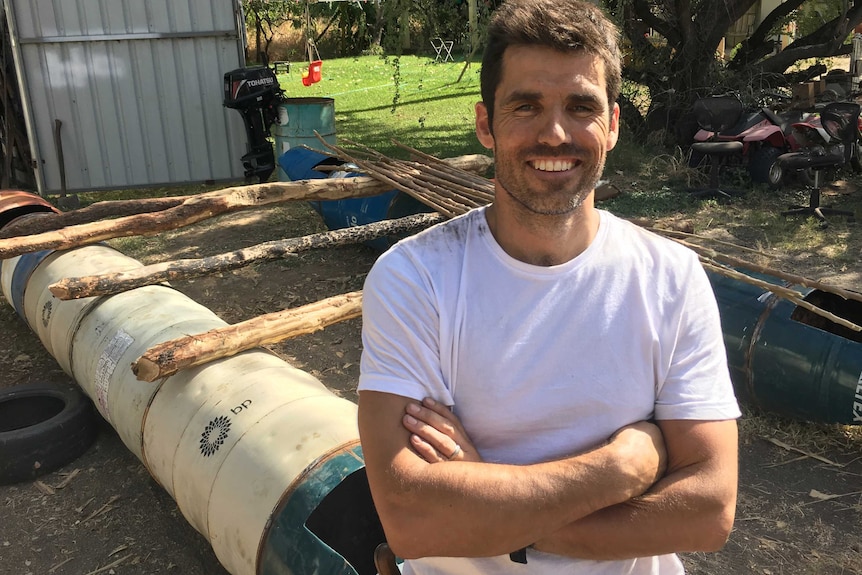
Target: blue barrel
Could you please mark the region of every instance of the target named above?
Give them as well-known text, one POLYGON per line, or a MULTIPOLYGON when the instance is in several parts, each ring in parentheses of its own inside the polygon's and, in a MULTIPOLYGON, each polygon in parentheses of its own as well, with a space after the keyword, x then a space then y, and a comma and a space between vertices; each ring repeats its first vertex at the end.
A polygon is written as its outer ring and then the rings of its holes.
MULTIPOLYGON (((276 107, 277 115, 276 122, 270 130, 275 142, 275 158, 298 146, 305 146, 320 150, 326 149, 315 135, 316 131, 327 143, 335 145, 336 141, 336 134, 334 104, 334 99, 322 97, 288 98, 276 107)), ((286 181, 290 179, 279 164, 277 175, 279 181, 286 181)))
MULTIPOLYGON (((708 273, 718 303, 731 377, 740 401, 783 416, 810 421, 856 425, 862 424, 862 335, 824 319, 785 299, 778 298, 762 288, 715 273, 708 273)), ((862 321, 862 303, 818 290, 800 289, 799 297, 821 308, 858 323, 862 321)), ((752 274, 773 284, 781 284, 780 279, 766 275, 752 274)))
MULTIPOLYGON (((414 214, 433 211, 428 207, 411 196, 396 190, 391 190, 380 194, 368 197, 310 202, 313 208, 321 215, 327 228, 331 230, 368 224, 388 219, 394 219, 414 214)), ((339 171, 328 174, 315 170, 317 166, 328 164, 339 164, 340 162, 316 151, 303 148, 293 148, 278 156, 278 164, 288 180, 292 180, 353 177, 363 175, 355 172, 339 171)), ((382 237, 365 243, 371 247, 383 251, 389 248, 398 238, 392 237, 382 237)))

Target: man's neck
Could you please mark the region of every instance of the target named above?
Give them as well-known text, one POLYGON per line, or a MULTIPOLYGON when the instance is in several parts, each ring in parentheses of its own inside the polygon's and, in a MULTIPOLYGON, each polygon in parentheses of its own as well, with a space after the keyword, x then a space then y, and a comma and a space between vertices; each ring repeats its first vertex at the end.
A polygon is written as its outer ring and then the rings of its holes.
POLYGON ((599 226, 599 214, 594 208, 592 193, 577 209, 570 213, 562 215, 543 215, 531 213, 526 210, 493 204, 486 209, 486 218, 491 232, 497 242, 506 253, 515 259, 530 264, 540 266, 550 266, 563 264, 575 258, 591 244, 597 233, 599 226))

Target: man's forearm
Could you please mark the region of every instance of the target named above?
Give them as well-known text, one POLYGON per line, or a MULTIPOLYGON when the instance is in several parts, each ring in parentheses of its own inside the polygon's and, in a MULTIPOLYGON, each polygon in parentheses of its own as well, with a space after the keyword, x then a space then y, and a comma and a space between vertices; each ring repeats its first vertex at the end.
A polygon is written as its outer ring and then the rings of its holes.
POLYGON ((649 556, 678 552, 715 551, 723 546, 732 529, 735 501, 735 488, 716 491, 694 476, 682 478, 670 476, 661 481, 648 493, 623 503, 602 509, 562 528, 548 537, 533 544, 537 550, 586 559, 607 560, 649 556))
POLYGON ((407 472, 388 471, 380 476, 369 469, 369 479, 390 545, 404 558, 441 555, 450 556, 488 556, 504 554, 525 546, 565 525, 605 507, 624 501, 638 492, 637 482, 631 475, 621 471, 615 450, 607 446, 573 458, 554 462, 525 466, 462 462, 433 465, 423 462, 407 472))
POLYGON ((674 552, 713 551, 723 547, 733 525, 737 488, 737 458, 735 421, 695 424, 683 434, 663 428, 668 444, 672 470, 645 494, 624 503, 603 509, 568 525, 533 545, 540 551, 588 559, 605 560, 657 555, 674 552), (701 461, 691 461, 697 453, 707 454, 701 461))

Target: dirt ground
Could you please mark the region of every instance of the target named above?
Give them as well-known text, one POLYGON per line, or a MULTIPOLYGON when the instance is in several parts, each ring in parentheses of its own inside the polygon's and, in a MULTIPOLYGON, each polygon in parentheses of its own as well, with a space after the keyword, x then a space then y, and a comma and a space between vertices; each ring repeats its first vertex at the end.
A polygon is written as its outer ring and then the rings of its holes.
MULTIPOLYGON (((35 481, 0 487, 0 575, 149 575, 154 574, 225 575, 207 541, 191 528, 175 505, 105 423, 95 444, 80 459, 35 481)), ((727 546, 718 553, 683 556, 691 575, 782 574, 862 575, 862 443, 846 437, 846 430, 827 426, 807 426, 775 418, 747 413, 742 421, 740 493, 736 525, 727 546)), ((219 275, 172 284, 231 323, 361 288, 365 275, 379 253, 363 245, 304 254, 219 275)), ((323 229, 317 216, 305 204, 230 215, 172 233, 114 243, 119 249, 147 263, 169 259, 216 254, 280 237, 293 237, 323 229)), ((316 376, 337 394, 354 399, 360 353, 359 320, 353 320, 272 347, 288 361, 316 376)), ((0 306, 0 388, 35 381, 70 381, 8 305, 0 306)), ((859 270, 844 270, 846 279, 857 281, 859 270)))

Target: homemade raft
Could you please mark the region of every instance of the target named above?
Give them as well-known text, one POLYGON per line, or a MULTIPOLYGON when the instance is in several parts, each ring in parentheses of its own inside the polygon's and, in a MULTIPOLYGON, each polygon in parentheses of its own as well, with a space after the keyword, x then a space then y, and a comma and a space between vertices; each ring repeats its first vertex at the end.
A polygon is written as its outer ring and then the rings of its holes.
MULTIPOLYGON (((65 371, 76 380, 127 445, 176 501, 187 520, 208 539, 221 563, 234 575, 298 573, 374 574, 373 552, 384 536, 370 498, 358 439, 355 405, 330 393, 320 382, 255 345, 232 348, 228 356, 201 364, 192 362, 161 373, 163 355, 172 361, 188 340, 221 341, 226 324, 207 309, 160 282, 230 268, 348 239, 366 241, 394 232, 381 222, 253 247, 206 259, 146 266, 96 242, 113 236, 152 234, 156 223, 178 227, 227 211, 281 201, 334 199, 376 194, 392 186, 434 209, 437 214, 420 214, 397 233, 455 215, 491 200, 494 185, 486 179, 432 162, 420 165, 378 157, 373 162, 347 157, 370 177, 304 180, 287 184, 263 184, 168 201, 157 212, 108 222, 49 224, 41 232, 0 245, 0 289, 65 371), (152 361, 156 378, 136 377, 129 365, 168 342, 152 361)), ((738 273, 732 269, 740 260, 693 245, 701 257, 716 293, 734 386, 741 400, 778 414, 815 421, 846 424, 862 424, 862 302, 858 294, 790 275, 738 273)), ((0 232, 11 232, 26 218, 49 220, 52 207, 36 195, 0 191, 0 232)), ((688 244, 691 234, 679 234, 677 241, 688 244)))
MULTIPOLYGON (((47 286, 70 275, 139 268, 143 264, 101 244, 62 251, 38 251, 0 262, 2 293, 68 375, 75 379, 127 446, 141 460, 155 480, 174 498, 187 521, 207 538, 222 565, 234 575, 301 573, 353 574, 375 573, 373 551, 385 539, 368 491, 356 422, 356 405, 331 393, 321 382, 263 349, 250 350, 147 384, 136 379, 129 365, 149 347, 169 339, 227 325, 211 311, 166 285, 152 285, 114 295, 62 301, 52 295, 47 286)), ((32 194, 0 192, 0 228, 20 217, 53 210, 44 200, 32 194)))

